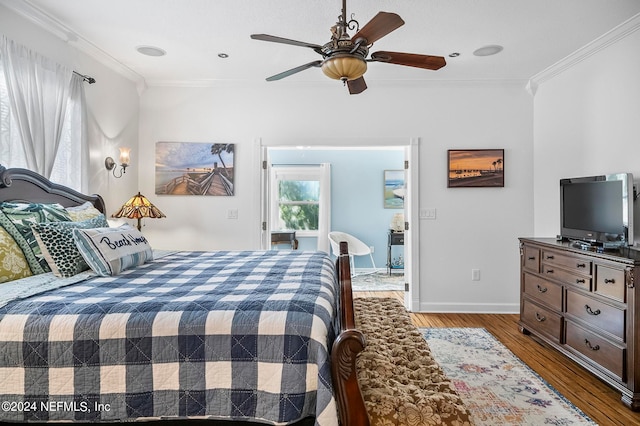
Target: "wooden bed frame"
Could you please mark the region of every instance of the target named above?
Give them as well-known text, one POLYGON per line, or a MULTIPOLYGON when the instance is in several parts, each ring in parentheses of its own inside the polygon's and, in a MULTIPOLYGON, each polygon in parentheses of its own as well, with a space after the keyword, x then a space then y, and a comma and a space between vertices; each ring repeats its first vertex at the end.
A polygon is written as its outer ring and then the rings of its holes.
MULTIPOLYGON (((366 426, 370 424, 360 389, 356 372, 356 357, 364 348, 366 344, 364 336, 355 326, 350 265, 346 241, 340 245, 340 255, 336 261, 336 272, 340 291, 338 303, 338 311, 339 333, 333 344, 331 351, 331 365, 334 394, 337 405, 340 423, 344 426, 366 426)), ((52 182, 40 175, 30 170, 18 168, 6 168, 0 165, 0 201, 51 203, 58 203, 65 207, 77 206, 89 201, 99 210, 106 215, 106 207, 101 195, 85 195, 69 188, 52 182)), ((167 425, 171 421, 157 421, 158 424, 167 425)), ((219 424, 215 421, 206 421, 205 424, 219 424)), ((220 424, 233 424, 230 422, 223 422, 220 424)))

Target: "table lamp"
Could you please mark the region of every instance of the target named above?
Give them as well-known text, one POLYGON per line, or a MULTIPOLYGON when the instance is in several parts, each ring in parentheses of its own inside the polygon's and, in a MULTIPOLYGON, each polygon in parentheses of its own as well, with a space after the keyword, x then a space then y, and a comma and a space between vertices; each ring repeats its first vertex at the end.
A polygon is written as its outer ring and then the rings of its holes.
POLYGON ((144 196, 139 191, 138 194, 129 199, 118 211, 111 216, 117 218, 138 219, 137 228, 141 232, 141 219, 146 217, 151 218, 161 218, 166 217, 163 213, 144 196))

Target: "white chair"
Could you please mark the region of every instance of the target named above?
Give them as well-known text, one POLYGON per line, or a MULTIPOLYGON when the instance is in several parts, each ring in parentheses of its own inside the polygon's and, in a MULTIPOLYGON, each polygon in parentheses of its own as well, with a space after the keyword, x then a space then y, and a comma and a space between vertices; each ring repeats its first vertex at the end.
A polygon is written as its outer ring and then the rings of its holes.
POLYGON ((376 273, 376 268, 370 247, 360 240, 349 234, 342 232, 334 231, 327 234, 332 248, 332 252, 336 257, 340 255, 340 242, 345 241, 348 243, 348 248, 349 252, 351 272, 352 276, 355 276, 354 260, 354 256, 364 256, 369 255, 373 266, 373 272, 369 273, 376 273))

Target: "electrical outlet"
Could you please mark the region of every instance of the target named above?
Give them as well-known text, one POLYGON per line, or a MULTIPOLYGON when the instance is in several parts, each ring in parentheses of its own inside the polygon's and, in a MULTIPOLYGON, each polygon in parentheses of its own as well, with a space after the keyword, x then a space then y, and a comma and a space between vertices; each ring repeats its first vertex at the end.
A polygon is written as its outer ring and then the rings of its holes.
POLYGON ((227 219, 238 219, 238 209, 228 209, 227 212, 227 219))
POLYGON ((369 246, 370 252, 373 253, 374 253, 375 249, 375 247, 373 246, 369 246))
POLYGON ((474 281, 480 281, 480 270, 478 269, 472 269, 471 274, 471 280, 474 281))

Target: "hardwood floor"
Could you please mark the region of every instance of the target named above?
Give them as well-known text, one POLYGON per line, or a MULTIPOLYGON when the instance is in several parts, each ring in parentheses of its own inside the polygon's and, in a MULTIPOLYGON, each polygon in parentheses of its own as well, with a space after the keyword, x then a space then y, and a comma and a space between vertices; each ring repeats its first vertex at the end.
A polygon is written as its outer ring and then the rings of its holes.
MULTIPOLYGON (((621 403, 619 392, 610 387, 574 362, 568 359, 555 350, 538 343, 530 337, 520 333, 517 324, 520 315, 496 314, 444 314, 412 313, 411 316, 417 327, 484 327, 554 388, 601 426, 618 425, 623 426, 640 425, 640 412, 633 412, 621 403)), ((403 292, 376 292, 354 292, 354 297, 390 297, 402 300, 403 292)))

